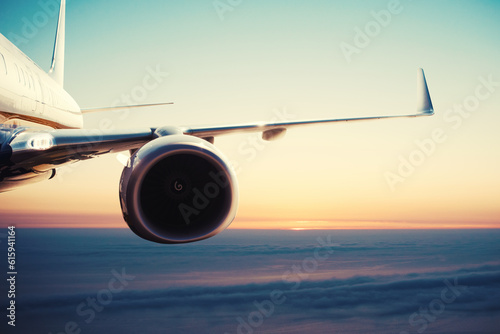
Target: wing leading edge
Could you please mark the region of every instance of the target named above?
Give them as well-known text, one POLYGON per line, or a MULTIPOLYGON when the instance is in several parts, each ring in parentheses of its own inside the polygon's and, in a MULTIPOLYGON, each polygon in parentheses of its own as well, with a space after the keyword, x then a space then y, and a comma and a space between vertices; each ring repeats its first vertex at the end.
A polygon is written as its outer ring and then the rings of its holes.
POLYGON ((340 122, 373 120, 377 119, 400 118, 426 116, 432 116, 434 111, 423 69, 419 69, 417 76, 417 109, 416 113, 405 115, 393 115, 335 119, 306 120, 289 122, 267 123, 258 123, 237 125, 214 127, 187 128, 183 130, 184 134, 191 135, 203 138, 211 138, 222 135, 227 134, 245 132, 262 132, 264 140, 271 140, 281 135, 289 128, 299 126, 340 122))
MULTIPOLYGON (((15 179, 26 173, 43 173, 73 162, 85 160, 105 154, 137 149, 156 138, 171 135, 188 135, 202 138, 213 143, 214 137, 227 134, 246 132, 262 132, 263 140, 271 140, 276 139, 284 135, 287 129, 300 126, 341 122, 410 117, 429 116, 435 114, 423 70, 419 69, 418 76, 418 107, 416 113, 411 114, 334 119, 309 120, 289 122, 263 123, 193 128, 168 126, 157 128, 146 128, 134 130, 111 130, 107 131, 80 129, 62 130, 38 130, 23 128, 14 128, 0 127, 0 166, 5 166, 0 169, 0 180, 15 179)), ((0 192, 4 190, 0 186, 0 192)))

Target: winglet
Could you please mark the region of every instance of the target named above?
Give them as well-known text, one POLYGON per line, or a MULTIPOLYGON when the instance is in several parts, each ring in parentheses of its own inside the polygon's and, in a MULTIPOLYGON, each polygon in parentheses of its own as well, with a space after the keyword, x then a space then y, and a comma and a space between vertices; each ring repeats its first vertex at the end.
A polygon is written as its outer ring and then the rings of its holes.
POLYGON ((417 110, 418 114, 423 115, 433 115, 434 111, 426 80, 423 69, 420 68, 418 71, 417 86, 417 110))
POLYGON ((53 54, 51 67, 49 71, 49 74, 55 82, 56 81, 62 88, 64 81, 64 66, 65 44, 65 12, 66 2, 65 0, 61 0, 59 15, 58 23, 57 27, 55 40, 53 54))

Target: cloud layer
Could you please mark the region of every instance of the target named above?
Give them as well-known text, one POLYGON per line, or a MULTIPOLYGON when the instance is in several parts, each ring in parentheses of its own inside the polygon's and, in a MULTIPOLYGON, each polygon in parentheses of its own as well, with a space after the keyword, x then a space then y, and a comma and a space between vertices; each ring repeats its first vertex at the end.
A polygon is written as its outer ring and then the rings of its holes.
POLYGON ((426 333, 496 332, 500 312, 500 263, 495 256, 498 252, 498 231, 435 232, 337 232, 329 237, 335 242, 330 253, 316 241, 318 237, 324 238, 329 231, 299 232, 294 233, 233 231, 203 243, 170 248, 142 242, 123 232, 100 231, 56 230, 50 237, 41 230, 23 230, 20 234, 25 243, 19 273, 18 317, 19 328, 42 333, 59 333, 71 322, 85 333, 157 333, 314 333, 319 332, 426 333), (322 258, 313 263, 315 249, 319 249, 322 258))

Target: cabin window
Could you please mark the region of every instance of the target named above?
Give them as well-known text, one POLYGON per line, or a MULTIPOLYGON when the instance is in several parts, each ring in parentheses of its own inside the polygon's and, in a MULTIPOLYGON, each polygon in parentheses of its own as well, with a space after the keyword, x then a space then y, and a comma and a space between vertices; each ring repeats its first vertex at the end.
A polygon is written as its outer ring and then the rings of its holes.
POLYGON ((28 87, 28 79, 26 71, 21 67, 20 68, 22 76, 22 81, 24 86, 27 87, 28 87))
POLYGON ((23 84, 23 80, 22 69, 18 66, 17 65, 19 77, 19 82, 22 86, 23 84))
POLYGON ((19 67, 20 77, 21 80, 20 81, 23 86, 25 85, 25 80, 23 70, 21 67, 19 67))
POLYGON ((36 92, 37 100, 40 100, 41 98, 40 94, 43 94, 41 86, 39 79, 39 76, 35 74, 34 77, 34 91, 36 92))
POLYGON ((15 66, 18 78, 18 82, 20 83, 21 81, 20 77, 19 68, 17 65, 18 64, 14 64, 15 66))
POLYGON ((0 52, 0 72, 7 74, 7 67, 4 56, 0 52))

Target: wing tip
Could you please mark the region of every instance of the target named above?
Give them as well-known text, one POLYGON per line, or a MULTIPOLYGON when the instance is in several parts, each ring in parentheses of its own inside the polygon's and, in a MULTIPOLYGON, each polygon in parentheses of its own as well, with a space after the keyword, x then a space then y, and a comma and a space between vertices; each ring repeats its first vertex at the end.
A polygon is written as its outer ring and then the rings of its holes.
POLYGON ((422 115, 429 116, 434 115, 434 110, 427 83, 424 72, 423 68, 419 68, 417 76, 417 111, 418 115, 422 115))

